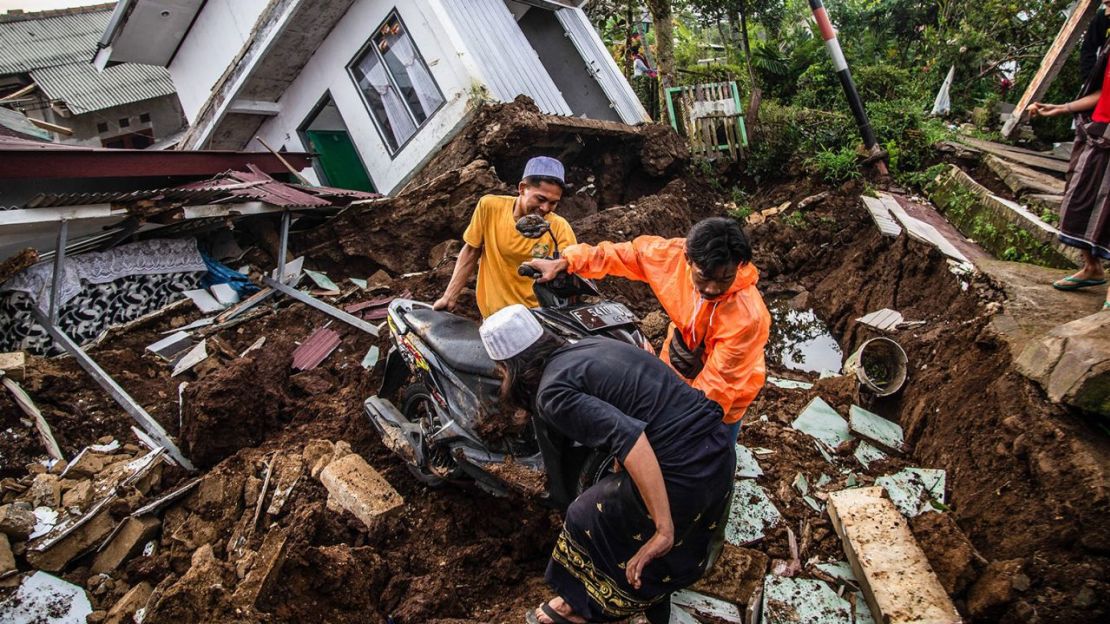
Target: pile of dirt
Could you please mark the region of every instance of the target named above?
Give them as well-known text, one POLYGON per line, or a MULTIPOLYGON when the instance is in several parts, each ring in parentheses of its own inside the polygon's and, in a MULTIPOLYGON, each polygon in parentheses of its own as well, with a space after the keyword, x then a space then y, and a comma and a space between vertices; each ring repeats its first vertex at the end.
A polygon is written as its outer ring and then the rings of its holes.
MULTIPOLYGON (((66 579, 90 588, 94 608, 105 613, 136 588, 149 587, 144 621, 355 622, 513 621, 550 594, 541 579, 561 518, 529 496, 497 499, 466 483, 431 489, 417 481, 378 438, 363 413, 363 400, 376 392, 381 374, 359 365, 371 345, 387 351, 388 337, 374 338, 300 305, 276 297, 240 324, 210 334, 212 361, 171 379, 169 365, 143 349, 164 333, 199 316, 181 309, 109 337, 91 354, 207 468, 194 490, 165 506, 156 549, 134 557, 106 578, 90 573, 88 554, 64 571, 66 579), (318 440, 346 442, 404 498, 403 507, 368 524, 328 505, 328 492, 308 467, 318 440), (291 368, 292 351, 317 328, 330 323, 343 342, 318 368, 298 373, 291 368), (263 336, 262 348, 239 355, 263 336)), ((1033 386, 1011 371, 1009 354, 988 327, 1000 299, 999 289, 980 278, 957 277, 938 253, 912 240, 880 238, 858 201, 860 183, 829 190, 803 178, 757 191, 753 208, 790 207, 749 227, 764 295, 804 293, 848 353, 871 334, 853 319, 886 306, 927 324, 895 335, 910 356, 911 372, 903 393, 865 406, 903 425, 912 452, 842 474, 791 422, 811 399, 820 396, 841 413, 862 400, 853 381, 771 369, 770 374, 817 382, 808 390, 767 386, 750 408, 740 443, 772 451, 759 457, 761 480, 785 520, 751 547, 779 563, 793 559, 792 537, 807 576, 812 561, 843 560, 842 546, 826 517, 795 489, 798 474, 823 484, 811 498, 909 466, 946 469, 950 512, 925 514, 912 522, 915 535, 969 622, 1095 622, 1107 616, 1110 570, 1105 469, 1110 454, 1105 437, 1073 414, 1048 404, 1033 386), (799 210, 800 202, 828 192, 799 210)), ((342 305, 410 291, 415 299, 434 301, 450 278, 452 263, 443 243, 459 237, 479 196, 490 191, 508 192, 524 158, 543 152, 565 158, 572 183, 571 221, 581 241, 628 240, 640 234, 682 236, 695 220, 725 212, 724 198, 684 166, 688 157, 670 130, 552 119, 522 100, 486 108, 399 196, 355 207, 292 238, 292 249, 335 279, 372 277, 370 290, 348 289, 329 301, 342 305)), ((24 385, 39 404, 68 456, 103 435, 127 436, 131 422, 70 359, 32 359, 24 385)), ((624 302, 640 315, 652 340, 660 341, 667 319, 645 286, 611 278, 600 285, 605 296, 624 302)), ((24 478, 19 466, 42 454, 33 435, 0 436, 4 476, 24 478)), ((6 396, 0 395, 0 425, 26 432, 6 396)), ((472 291, 460 303, 474 317, 472 291)), ((851 446, 836 451, 847 462, 851 446)))

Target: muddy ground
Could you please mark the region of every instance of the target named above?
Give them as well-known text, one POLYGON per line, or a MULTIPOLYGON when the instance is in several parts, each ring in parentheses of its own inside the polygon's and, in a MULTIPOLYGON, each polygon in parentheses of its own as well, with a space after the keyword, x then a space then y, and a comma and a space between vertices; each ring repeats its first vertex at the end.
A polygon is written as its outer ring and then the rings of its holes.
MULTIPOLYGON (((167 364, 142 349, 164 331, 199 317, 187 307, 110 338, 91 350, 94 357, 180 441, 186 452, 207 470, 198 489, 166 512, 158 551, 133 560, 104 584, 79 560, 64 573, 68 580, 97 589, 93 606, 106 611, 130 587, 145 580, 155 588, 144 621, 398 622, 514 622, 549 594, 541 578, 560 520, 558 514, 525 497, 497 499, 465 483, 433 489, 421 485, 379 441, 363 415, 362 401, 376 391, 379 374, 358 364, 371 344, 388 344, 333 321, 344 342, 318 369, 297 373, 289 366, 293 349, 328 318, 299 304, 266 304, 254 318, 219 334, 214 357, 196 370, 171 380, 167 364), (315 478, 301 478, 283 508, 247 529, 267 465, 310 453, 311 440, 346 441, 390 482, 406 500, 402 510, 367 527, 353 517, 326 509, 326 491, 315 478), (284 542, 285 559, 275 583, 254 602, 236 592, 251 562, 267 551, 267 540, 284 542), (244 358, 237 356, 262 335, 267 343, 244 358)), ((806 296, 848 353, 870 334, 852 319, 879 308, 894 308, 926 325, 897 334, 913 366, 904 392, 876 403, 859 396, 853 382, 835 378, 818 381, 812 391, 766 387, 750 411, 740 442, 775 451, 758 459, 766 473, 760 482, 773 494, 787 522, 752 547, 778 559, 789 558, 788 525, 800 541, 801 562, 844 558, 828 518, 808 507, 790 486, 797 472, 812 477, 831 471, 811 440, 787 425, 813 396, 820 396, 844 413, 854 400, 903 425, 912 454, 857 472, 863 483, 905 465, 947 469, 949 513, 926 513, 912 523, 916 536, 962 612, 973 622, 1100 622, 1110 616, 1110 534, 1105 472, 1110 462, 1110 441, 1084 417, 1047 403, 1031 384, 1011 370, 1009 352, 987 326, 1002 297, 993 283, 954 276, 942 256, 914 241, 882 239, 858 204, 859 185, 828 189, 807 180, 791 180, 753 190, 757 210, 831 191, 796 217, 790 210, 750 229, 765 296, 806 296)), ((524 101, 487 110, 397 198, 352 210, 294 236, 293 251, 335 279, 375 275, 392 295, 408 290, 427 302, 439 295, 452 270, 432 249, 460 235, 477 197, 491 189, 506 189, 530 152, 557 151, 567 160, 573 187, 565 209, 581 241, 624 240, 646 233, 680 237, 694 220, 725 211, 723 194, 686 166, 688 158, 666 132, 614 133, 603 127, 556 129, 524 101)), ((39 404, 68 456, 105 434, 128 440, 130 421, 69 358, 32 359, 24 385, 39 404)), ((2 477, 19 478, 40 450, 6 395, 0 394, 2 477)), ((629 304, 645 321, 645 331, 658 339, 664 319, 645 287, 613 278, 601 285, 606 295, 629 304)), ((814 376, 773 368, 770 374, 814 381, 814 376)), ((343 303, 381 296, 355 291, 343 303)), ((167 488, 184 475, 169 475, 167 488)))

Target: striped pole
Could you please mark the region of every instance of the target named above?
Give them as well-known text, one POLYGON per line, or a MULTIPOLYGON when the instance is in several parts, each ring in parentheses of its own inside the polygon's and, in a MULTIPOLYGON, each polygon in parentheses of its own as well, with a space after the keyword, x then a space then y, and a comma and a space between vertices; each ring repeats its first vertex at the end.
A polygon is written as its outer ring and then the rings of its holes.
POLYGON ((837 38, 836 32, 828 16, 822 0, 808 0, 828 52, 848 100, 849 105, 856 120, 866 148, 874 159, 881 173, 886 174, 886 164, 879 157, 886 157, 878 147, 876 139, 864 106, 854 82, 846 60, 837 38))

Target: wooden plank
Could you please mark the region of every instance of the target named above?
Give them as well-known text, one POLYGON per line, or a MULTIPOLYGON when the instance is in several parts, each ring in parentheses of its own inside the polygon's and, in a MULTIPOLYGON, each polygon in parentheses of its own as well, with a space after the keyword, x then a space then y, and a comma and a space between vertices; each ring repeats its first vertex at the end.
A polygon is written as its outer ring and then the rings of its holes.
POLYGON ((1059 159, 1023 153, 1009 148, 1009 146, 978 140, 971 137, 959 137, 959 141, 979 150, 1005 159, 1010 161, 1031 167, 1059 173, 1066 173, 1069 166, 1068 162, 1059 159))
POLYGON ((1003 159, 993 155, 988 155, 984 162, 1017 196, 1032 193, 1063 195, 1065 188, 1065 182, 1058 178, 1035 171, 1029 168, 1003 159))
MULTIPOLYGON (((962 135, 957 139, 966 146, 974 147, 980 144, 984 144, 1001 148, 1011 152, 1015 152, 1026 155, 1035 156, 1068 162, 1070 159, 1070 155, 1057 154, 1054 150, 1044 151, 1039 151, 1018 146, 982 140, 968 135, 962 135)), ((1070 143, 1060 144, 1063 145, 1070 145, 1070 143)))
POLYGON ((1088 24, 1101 4, 1098 0, 1079 0, 1076 6, 1043 59, 1037 72, 1016 106, 1011 118, 1004 124, 1001 134, 1008 137, 1019 124, 1025 119, 1028 106, 1042 98, 1066 61, 1070 53, 1085 31, 1088 24))
POLYGON ((882 487, 851 488, 829 494, 828 513, 875 620, 887 624, 903 624, 927 622, 931 624, 960 624, 962 620, 950 598, 932 569, 924 553, 913 537, 906 520, 889 499, 885 498, 882 487))
POLYGON ((0 381, 12 395, 16 403, 25 414, 31 418, 43 444, 49 456, 56 460, 63 460, 64 458, 59 446, 53 435, 49 425, 35 404, 18 383, 4 375, 0 374, 0 381))

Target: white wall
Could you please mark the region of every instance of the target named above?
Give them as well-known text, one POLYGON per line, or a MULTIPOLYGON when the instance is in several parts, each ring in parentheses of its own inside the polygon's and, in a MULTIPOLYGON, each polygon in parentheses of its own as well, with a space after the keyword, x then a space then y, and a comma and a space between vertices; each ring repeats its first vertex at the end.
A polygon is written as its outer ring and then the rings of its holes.
POLYGON ((326 92, 330 92, 376 188, 383 193, 391 193, 434 150, 441 139, 465 117, 468 95, 475 79, 461 61, 449 34, 425 0, 357 0, 335 27, 279 101, 281 113, 264 123, 257 134, 276 148, 280 145, 292 150, 305 150, 297 131, 326 92), (399 152, 391 157, 354 82, 345 68, 393 8, 397 10, 445 98, 446 102, 399 152))
POLYGON ((187 119, 192 123, 201 107, 208 98, 213 87, 238 54, 249 37, 268 0, 208 0, 204 6, 168 68, 172 77, 187 119))

